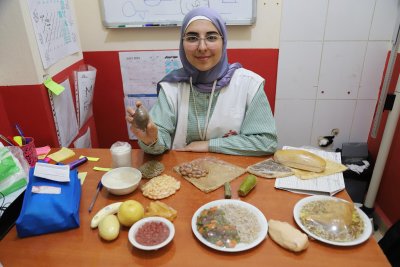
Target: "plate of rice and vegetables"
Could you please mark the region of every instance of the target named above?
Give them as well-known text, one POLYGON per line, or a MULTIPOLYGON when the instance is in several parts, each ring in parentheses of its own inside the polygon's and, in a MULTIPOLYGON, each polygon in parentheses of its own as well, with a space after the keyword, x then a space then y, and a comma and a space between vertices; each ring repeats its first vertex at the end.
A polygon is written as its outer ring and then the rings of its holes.
POLYGON ((311 196, 302 199, 296 203, 293 211, 295 220, 299 227, 312 238, 328 244, 339 246, 352 246, 360 244, 366 241, 372 235, 372 225, 367 215, 352 203, 339 198, 327 196, 311 196))
POLYGON ((192 218, 192 230, 198 240, 207 246, 216 250, 228 252, 236 252, 250 249, 258 245, 267 237, 268 229, 268 224, 267 220, 261 211, 254 206, 241 200, 225 199, 210 202, 200 207, 194 214, 192 218))

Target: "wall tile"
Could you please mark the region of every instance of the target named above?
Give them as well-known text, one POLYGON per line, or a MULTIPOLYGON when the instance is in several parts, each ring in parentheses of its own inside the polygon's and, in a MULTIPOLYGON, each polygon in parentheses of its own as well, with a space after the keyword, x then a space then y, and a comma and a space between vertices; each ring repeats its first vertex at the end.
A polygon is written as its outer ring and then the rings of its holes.
POLYGON ((358 99, 377 99, 379 92, 383 79, 383 73, 388 52, 391 48, 390 42, 386 41, 369 41, 367 45, 367 49, 364 64, 358 95, 358 99))
POLYGON ((350 131, 353 120, 353 115, 355 111, 356 100, 317 100, 316 105, 313 122, 313 126, 311 138, 311 146, 318 146, 318 138, 321 136, 326 136, 331 134, 332 129, 337 128, 339 129, 339 134, 335 137, 334 142, 334 148, 341 148, 342 143, 349 141, 350 131))
POLYGON ((400 5, 398 0, 377 0, 376 4, 370 32, 369 40, 392 40, 395 29, 397 15, 400 9, 399 7, 400 5))
POLYGON ((351 129, 349 141, 352 142, 368 142, 368 137, 371 127, 377 100, 358 100, 356 106, 354 117, 351 129))
POLYGON ((276 123, 278 134, 278 145, 280 148, 285 145, 295 146, 299 146, 308 145, 310 141, 311 132, 312 126, 312 121, 315 105, 315 100, 283 100, 277 99, 275 105, 275 115, 276 123))
POLYGON ((279 52, 278 72, 276 97, 283 99, 315 99, 318 86, 318 79, 322 48, 322 42, 304 42, 298 41, 296 42, 281 42, 281 46, 279 52))
POLYGON ((368 40, 375 4, 375 0, 335 0, 333 1, 329 1, 327 20, 325 34, 325 40, 368 40))
POLYGON ((326 16, 327 12, 328 0, 286 0, 282 2, 281 30, 280 40, 302 40, 319 41, 323 39, 326 16))
POLYGON ((367 42, 348 41, 348 42, 343 41, 341 42, 324 42, 320 73, 319 82, 318 99, 356 99, 360 82, 367 42))

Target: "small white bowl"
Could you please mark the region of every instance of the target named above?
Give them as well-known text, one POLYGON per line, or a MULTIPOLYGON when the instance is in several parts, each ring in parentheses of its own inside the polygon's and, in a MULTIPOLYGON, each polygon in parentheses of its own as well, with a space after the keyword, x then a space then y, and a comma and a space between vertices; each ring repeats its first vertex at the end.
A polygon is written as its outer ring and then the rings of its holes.
POLYGON ((161 248, 165 246, 169 243, 170 243, 173 238, 175 233, 175 229, 173 223, 167 219, 162 217, 146 217, 133 224, 130 229, 128 234, 128 238, 131 244, 135 247, 139 249, 146 250, 156 250, 161 248), (161 222, 165 224, 169 229, 169 236, 162 242, 156 245, 148 246, 140 244, 136 241, 136 235, 137 231, 145 224, 149 222, 161 222))
POLYGON ((137 169, 130 167, 119 167, 109 171, 103 175, 101 181, 104 187, 111 193, 115 195, 123 195, 128 194, 134 191, 138 186, 141 180, 142 176, 141 172, 137 169))

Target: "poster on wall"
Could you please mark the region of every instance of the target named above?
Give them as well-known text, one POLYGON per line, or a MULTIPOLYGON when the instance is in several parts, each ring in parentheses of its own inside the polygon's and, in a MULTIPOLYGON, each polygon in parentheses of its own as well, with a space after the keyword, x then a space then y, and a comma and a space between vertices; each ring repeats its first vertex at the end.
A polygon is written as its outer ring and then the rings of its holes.
MULTIPOLYGON (((121 52, 119 54, 119 59, 121 68, 121 72, 123 84, 125 110, 128 106, 135 107, 135 102, 139 99, 148 110, 153 106, 157 99, 157 84, 165 75, 174 70, 183 67, 179 57, 179 51, 174 50, 172 51, 143 51, 121 52)), ((129 125, 127 125, 129 137, 132 141, 136 139, 129 129, 129 125)))
POLYGON ((93 106, 92 106, 94 90, 96 75, 96 69, 89 65, 84 67, 87 70, 80 70, 74 72, 75 82, 76 105, 77 109, 77 116, 79 124, 80 129, 93 114, 93 106))
POLYGON ((65 89, 63 92, 58 95, 53 94, 50 90, 48 91, 54 120, 58 138, 61 147, 68 147, 76 136, 78 135, 78 125, 72 97, 71 89, 69 79, 66 79, 64 82, 60 83, 65 89))
POLYGON ((42 62, 44 69, 46 69, 63 58, 67 56, 80 51, 80 48, 77 29, 70 3, 70 0, 29 0, 29 10, 42 62))

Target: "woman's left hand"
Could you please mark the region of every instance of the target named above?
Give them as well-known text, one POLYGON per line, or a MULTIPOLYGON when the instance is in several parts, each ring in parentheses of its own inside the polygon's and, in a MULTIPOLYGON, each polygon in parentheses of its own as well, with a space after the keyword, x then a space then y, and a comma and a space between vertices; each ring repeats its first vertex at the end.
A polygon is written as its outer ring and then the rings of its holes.
POLYGON ((207 141, 195 141, 180 149, 174 149, 177 151, 183 151, 200 152, 208 152, 208 146, 209 142, 207 141))

